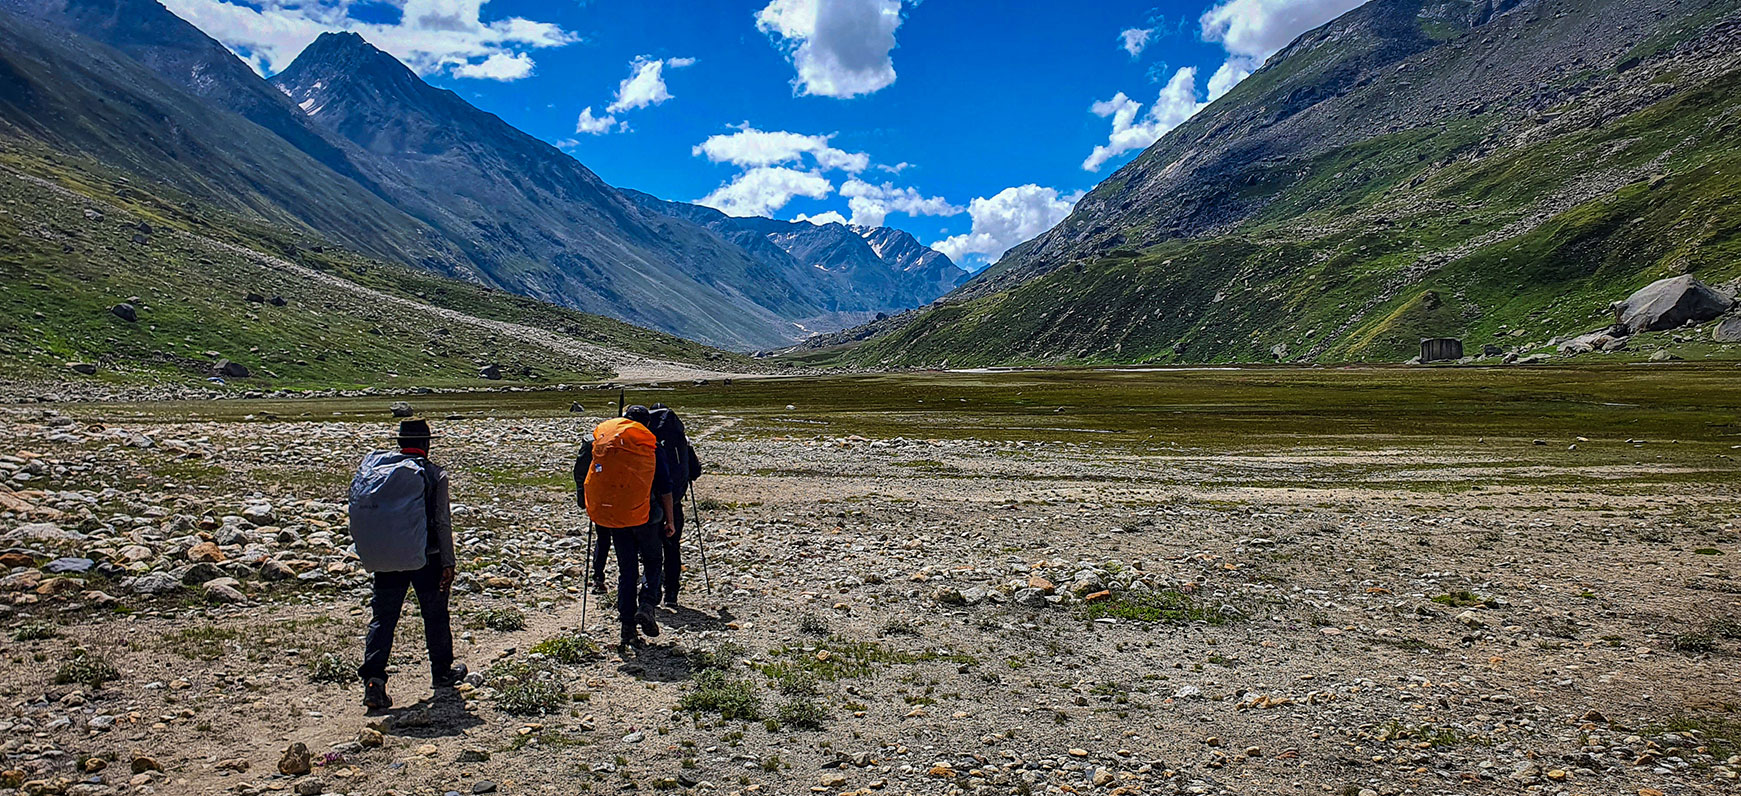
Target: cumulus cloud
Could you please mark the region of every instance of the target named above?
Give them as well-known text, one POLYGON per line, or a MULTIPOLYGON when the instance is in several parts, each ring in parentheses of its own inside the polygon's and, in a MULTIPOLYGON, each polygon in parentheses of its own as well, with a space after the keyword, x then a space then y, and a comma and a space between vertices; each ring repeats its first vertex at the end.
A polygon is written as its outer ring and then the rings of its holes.
POLYGON ((1154 32, 1154 28, 1130 28, 1122 31, 1119 35, 1122 48, 1134 59, 1140 56, 1143 51, 1148 45, 1154 32))
POLYGON ((1217 99, 1262 65, 1263 61, 1302 34, 1320 26, 1363 4, 1367 0, 1225 0, 1204 12, 1199 19, 1203 40, 1220 43, 1229 56, 1211 77, 1208 86, 1210 101, 1217 99))
POLYGON ((852 177, 840 186, 841 195, 848 197, 848 206, 852 213, 851 223, 864 226, 881 226, 889 213, 898 212, 913 216, 947 216, 962 213, 964 208, 951 204, 943 197, 926 197, 911 187, 897 187, 888 182, 877 185, 852 177))
POLYGON ((896 77, 891 54, 896 44, 895 31, 902 24, 900 0, 773 0, 756 14, 757 27, 777 40, 796 68, 797 76, 793 83, 798 94, 845 98, 873 93, 893 83, 896 77))
POLYGON ((594 135, 605 134, 619 128, 619 122, 613 115, 595 116, 591 106, 587 106, 581 113, 578 118, 575 132, 594 135))
POLYGON ((1204 40, 1221 43, 1230 54, 1260 60, 1266 58, 1305 32, 1322 25, 1350 10, 1363 4, 1366 0, 1227 0, 1204 11, 1200 19, 1204 40))
POLYGON ((664 79, 664 69, 688 67, 696 62, 693 58, 654 59, 643 55, 635 58, 630 65, 631 75, 620 83, 615 99, 606 109, 610 114, 660 104, 672 98, 664 79))
POLYGON ((934 243, 932 247, 959 263, 970 256, 981 257, 988 262, 994 261, 1012 247, 1038 236, 1064 219, 1081 196, 1081 192, 1062 196, 1053 188, 1027 184, 1004 189, 992 197, 973 198, 968 208, 972 223, 969 233, 949 237, 934 243))
POLYGON ((814 215, 800 214, 792 220, 821 226, 833 223, 848 224, 847 218, 837 211, 830 210, 814 215))
POLYGON ((819 172, 799 170, 782 166, 763 166, 748 169, 697 202, 702 205, 714 208, 733 216, 769 216, 797 196, 819 199, 825 197, 833 191, 833 184, 819 172))
POLYGON ((1240 56, 1233 56, 1224 61, 1213 74, 1208 82, 1208 102, 1214 102, 1251 74, 1260 64, 1253 59, 1240 56))
POLYGON ((1090 110, 1098 116, 1112 118, 1112 130, 1107 144, 1096 146, 1081 165, 1086 171, 1096 171, 1109 159, 1129 151, 1147 147, 1167 132, 1187 120, 1207 103, 1198 102, 1195 85, 1195 67, 1180 68, 1162 89, 1146 114, 1139 114, 1143 105, 1120 92, 1111 99, 1094 103, 1090 110))
POLYGON ((515 53, 511 54, 498 52, 477 63, 460 63, 453 66, 451 73, 454 77, 488 79, 507 81, 520 79, 532 75, 534 68, 534 60, 525 53, 515 53))
POLYGON ((869 166, 869 156, 864 153, 847 152, 830 146, 832 135, 807 135, 784 131, 763 131, 744 125, 734 133, 714 135, 692 148, 692 154, 705 157, 711 162, 731 164, 746 168, 784 164, 799 164, 808 155, 818 168, 825 170, 841 170, 851 173, 861 172, 869 166))
POLYGON ((515 17, 483 22, 482 9, 487 0, 402 0, 400 20, 389 23, 363 22, 350 17, 351 0, 270 0, 256 4, 218 0, 165 0, 165 7, 230 48, 264 76, 283 70, 319 34, 330 31, 353 31, 423 75, 447 71, 458 77, 513 80, 532 75, 534 63, 529 50, 561 46, 577 41, 579 37, 556 24, 515 17))

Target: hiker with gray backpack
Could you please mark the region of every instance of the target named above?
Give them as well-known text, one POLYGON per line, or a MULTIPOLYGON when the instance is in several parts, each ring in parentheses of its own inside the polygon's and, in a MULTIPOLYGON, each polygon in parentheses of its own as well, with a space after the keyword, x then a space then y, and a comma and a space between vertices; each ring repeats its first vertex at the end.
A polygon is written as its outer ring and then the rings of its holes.
POLYGON ((429 461, 428 454, 434 436, 427 420, 413 418, 400 422, 396 451, 374 451, 364 456, 349 490, 350 531, 362 566, 373 575, 372 614, 365 641, 365 654, 359 673, 365 684, 364 707, 380 711, 393 704, 386 690, 387 669, 394 635, 408 588, 414 590, 422 613, 434 688, 451 688, 466 678, 468 668, 454 662, 449 605, 449 597, 456 570, 448 477, 444 469, 429 461))

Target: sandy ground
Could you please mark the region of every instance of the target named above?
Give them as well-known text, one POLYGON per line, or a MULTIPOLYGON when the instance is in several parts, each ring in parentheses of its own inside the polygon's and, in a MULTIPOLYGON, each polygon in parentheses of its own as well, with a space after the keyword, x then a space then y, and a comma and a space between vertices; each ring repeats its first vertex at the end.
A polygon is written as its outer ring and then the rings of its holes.
POLYGON ((1503 446, 1447 450, 1404 442, 1389 450, 1353 452, 1322 448, 1237 457, 1164 449, 1145 454, 1078 445, 749 434, 728 415, 690 419, 709 473, 698 485, 704 522, 690 525, 684 604, 647 649, 556 657, 546 638, 615 639, 614 613, 595 599, 581 625, 584 529, 565 483, 581 418, 449 422, 436 458, 452 466, 462 564, 453 602, 460 655, 480 677, 456 690, 430 691, 416 610, 408 607, 395 653, 394 710, 365 716, 356 682, 315 682, 328 655, 339 677, 360 659, 367 581, 347 555, 342 490, 355 458, 385 435, 383 423, 103 424, 36 409, 0 417, 0 549, 6 549, 0 725, 6 787, 29 793, 568 793, 644 790, 708 793, 1043 793, 1626 794, 1732 792, 1736 785, 1741 636, 1741 489, 1685 476, 1684 463, 1550 467, 1514 464, 1503 446), (116 670, 101 686, 53 681, 99 658, 116 670), (509 608, 524 617, 524 630, 491 629, 485 613, 509 608), (279 763, 294 743, 312 751, 311 771, 279 763), (90 570, 50 573, 61 556, 90 570), (706 578, 694 546, 706 533, 706 578))

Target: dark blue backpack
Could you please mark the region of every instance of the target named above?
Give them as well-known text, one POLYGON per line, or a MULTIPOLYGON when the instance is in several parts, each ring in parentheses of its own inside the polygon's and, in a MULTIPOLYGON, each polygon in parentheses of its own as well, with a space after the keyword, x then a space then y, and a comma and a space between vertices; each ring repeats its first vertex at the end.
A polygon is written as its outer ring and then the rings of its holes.
POLYGON ((660 456, 665 460, 667 471, 672 481, 674 499, 681 500, 687 492, 690 484, 701 476, 701 465, 687 438, 684 425, 675 412, 661 404, 655 404, 651 412, 651 421, 648 425, 658 441, 660 456))

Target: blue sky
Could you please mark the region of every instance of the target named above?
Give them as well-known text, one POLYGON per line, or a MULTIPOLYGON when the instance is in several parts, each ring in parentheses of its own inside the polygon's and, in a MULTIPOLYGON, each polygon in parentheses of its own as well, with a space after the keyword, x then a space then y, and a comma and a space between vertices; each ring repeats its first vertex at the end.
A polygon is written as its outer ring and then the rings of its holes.
POLYGON ((1358 4, 1359 0, 1180 0, 1159 3, 1124 0, 971 2, 964 0, 600 0, 555 3, 526 0, 164 0, 167 6, 227 45, 266 75, 281 69, 321 30, 353 29, 424 76, 535 136, 562 147, 613 184, 677 200, 700 201, 736 214, 878 223, 902 228, 972 268, 1060 221, 1074 200, 1295 36, 1358 4))

